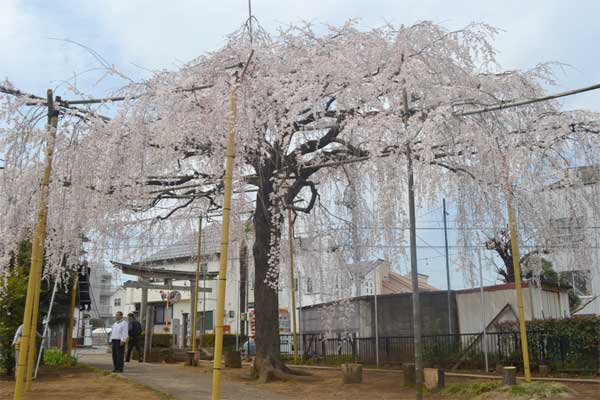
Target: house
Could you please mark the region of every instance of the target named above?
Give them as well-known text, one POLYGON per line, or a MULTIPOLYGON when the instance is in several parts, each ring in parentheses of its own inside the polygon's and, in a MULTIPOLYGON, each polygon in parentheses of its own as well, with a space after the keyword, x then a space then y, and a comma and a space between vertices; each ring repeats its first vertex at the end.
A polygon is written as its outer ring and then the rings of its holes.
POLYGON ((576 314, 587 314, 600 315, 600 211, 598 207, 600 199, 600 166, 586 166, 567 169, 563 178, 548 186, 545 192, 545 199, 553 214, 550 220, 547 236, 547 246, 550 252, 546 258, 552 262, 553 268, 569 281, 582 303, 582 308, 576 314))

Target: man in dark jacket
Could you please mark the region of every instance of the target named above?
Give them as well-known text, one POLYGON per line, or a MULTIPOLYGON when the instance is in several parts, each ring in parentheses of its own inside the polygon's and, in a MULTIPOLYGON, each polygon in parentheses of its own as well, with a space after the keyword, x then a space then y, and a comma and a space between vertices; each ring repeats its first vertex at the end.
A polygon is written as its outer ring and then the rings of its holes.
POLYGON ((128 323, 129 333, 128 346, 126 358, 126 362, 130 361, 132 351, 134 347, 135 347, 139 362, 143 362, 143 355, 141 350, 139 341, 139 337, 142 331, 141 324, 135 318, 134 314, 130 313, 128 315, 128 323))

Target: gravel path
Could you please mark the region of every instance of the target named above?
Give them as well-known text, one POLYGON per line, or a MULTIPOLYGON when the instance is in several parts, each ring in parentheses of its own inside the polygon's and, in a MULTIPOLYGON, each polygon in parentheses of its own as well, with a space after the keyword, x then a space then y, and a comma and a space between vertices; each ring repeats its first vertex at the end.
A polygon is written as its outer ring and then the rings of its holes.
MULTIPOLYGON (((179 400, 202 400, 211 398, 211 385, 212 375, 208 373, 204 374, 194 371, 192 367, 185 368, 180 364, 164 364, 142 363, 132 361, 125 364, 123 376, 133 381, 168 394, 179 400)), ((233 400, 275 400, 292 399, 296 397, 289 397, 262 391, 239 383, 223 380, 221 398, 233 400)), ((112 371, 112 363, 111 354, 78 354, 79 363, 86 364, 103 370, 112 371)))

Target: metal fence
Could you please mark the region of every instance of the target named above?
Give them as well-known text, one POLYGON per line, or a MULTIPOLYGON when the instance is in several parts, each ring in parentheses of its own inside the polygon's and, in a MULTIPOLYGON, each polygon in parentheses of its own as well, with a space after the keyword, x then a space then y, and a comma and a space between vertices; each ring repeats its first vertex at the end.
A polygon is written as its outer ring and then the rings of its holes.
MULTIPOLYGON (((483 337, 481 333, 446 335, 426 335, 422 337, 424 364, 431 366, 438 366, 446 368, 483 369, 485 365, 486 352, 489 368, 495 368, 496 364, 522 366, 520 336, 518 332, 492 332, 483 337)), ((528 332, 528 338, 530 359, 533 366, 544 364, 558 370, 596 371, 600 366, 600 338, 585 342, 565 336, 559 336, 542 332, 528 332)), ((307 334, 299 334, 298 339, 298 354, 315 362, 338 362, 351 361, 369 364, 376 364, 376 341, 375 337, 357 338, 350 336, 335 338, 327 338, 321 335, 307 334)), ((390 364, 414 362, 414 338, 410 336, 379 337, 379 360, 381 364, 390 364)), ((292 335, 287 334, 280 337, 280 351, 282 355, 289 356, 293 355, 293 340, 292 335)))

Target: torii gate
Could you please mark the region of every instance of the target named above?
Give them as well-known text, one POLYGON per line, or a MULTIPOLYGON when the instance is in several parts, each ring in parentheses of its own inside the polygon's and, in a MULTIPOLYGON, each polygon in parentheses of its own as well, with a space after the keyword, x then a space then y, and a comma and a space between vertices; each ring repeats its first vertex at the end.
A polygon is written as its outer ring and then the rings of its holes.
MULTIPOLYGON (((143 322, 146 317, 146 313, 148 298, 148 289, 167 290, 189 291, 193 292, 196 271, 188 271, 174 270, 162 268, 152 268, 144 266, 132 265, 114 261, 110 261, 114 266, 119 269, 125 274, 138 276, 138 282, 126 281, 123 286, 127 288, 141 288, 142 290, 140 323, 144 326, 143 322), (177 286, 172 284, 173 280, 189 281, 190 286, 177 286), (153 283, 157 280, 162 281, 162 283, 153 283)), ((218 271, 210 271, 212 272, 202 271, 199 278, 203 280, 214 280, 218 275, 218 271)), ((192 293, 190 304, 190 317, 192 317, 194 309, 194 298, 197 302, 198 297, 192 293)), ((211 293, 213 289, 198 287, 198 293, 202 292, 211 293)))

